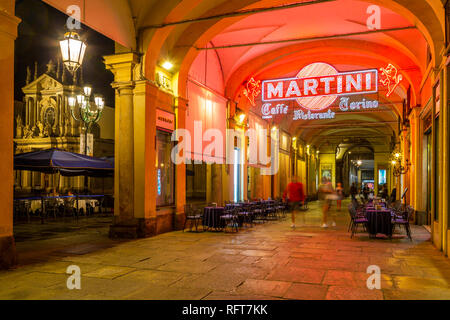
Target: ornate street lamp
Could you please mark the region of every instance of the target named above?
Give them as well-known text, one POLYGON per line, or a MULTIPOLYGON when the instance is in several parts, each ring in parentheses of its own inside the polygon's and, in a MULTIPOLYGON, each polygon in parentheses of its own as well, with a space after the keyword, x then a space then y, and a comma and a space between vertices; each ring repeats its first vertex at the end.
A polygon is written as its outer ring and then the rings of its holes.
POLYGON ((80 94, 75 97, 73 96, 69 97, 68 102, 71 109, 71 115, 76 121, 80 121, 84 123, 85 131, 85 153, 87 156, 87 141, 88 133, 92 125, 99 121, 103 111, 105 103, 104 98, 100 95, 95 95, 93 103, 92 101, 91 103, 92 89, 89 85, 83 88, 83 94, 80 94), (78 104, 78 115, 76 115, 75 108, 78 104), (94 105, 96 109, 91 109, 94 105))
POLYGON ((402 163, 402 158, 403 158, 401 153, 397 151, 396 151, 392 154, 392 158, 391 163, 393 167, 393 175, 396 177, 407 174, 411 165, 411 164, 408 159, 406 159, 404 167, 402 163))
POLYGON ((64 39, 60 42, 60 46, 62 57, 63 62, 67 69, 73 74, 78 70, 78 68, 82 65, 87 46, 85 42, 81 40, 81 39, 78 33, 74 31, 69 31, 64 35, 64 39))

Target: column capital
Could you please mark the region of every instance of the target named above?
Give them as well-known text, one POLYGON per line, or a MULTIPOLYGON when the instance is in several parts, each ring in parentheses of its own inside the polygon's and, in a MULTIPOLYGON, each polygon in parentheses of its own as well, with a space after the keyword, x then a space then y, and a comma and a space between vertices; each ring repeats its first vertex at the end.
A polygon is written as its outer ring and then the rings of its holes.
POLYGON ((139 58, 137 54, 132 52, 127 53, 122 53, 113 55, 105 56, 103 57, 105 65, 107 70, 109 70, 114 74, 116 83, 129 82, 134 80, 134 68, 139 62, 139 58))
POLYGON ((132 94, 135 87, 135 82, 133 81, 125 81, 123 82, 114 82, 111 84, 112 88, 119 91, 119 93, 122 93, 122 91, 126 91, 129 90, 129 93, 132 94))

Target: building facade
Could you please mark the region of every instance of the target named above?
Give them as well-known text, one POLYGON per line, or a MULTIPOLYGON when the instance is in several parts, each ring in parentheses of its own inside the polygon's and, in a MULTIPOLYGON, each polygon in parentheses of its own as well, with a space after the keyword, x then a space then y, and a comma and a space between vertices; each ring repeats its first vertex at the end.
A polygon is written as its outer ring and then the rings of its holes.
MULTIPOLYGON (((379 185, 387 184, 389 191, 396 189, 397 201, 408 188, 402 201, 411 204, 430 227, 434 245, 447 255, 450 248, 448 238, 450 231, 449 216, 448 55, 448 9, 441 0, 343 1, 316 1, 306 4, 288 4, 277 1, 166 1, 164 8, 155 1, 117 1, 97 1, 96 9, 109 8, 82 21, 116 41, 116 54, 105 57, 105 65, 115 76, 113 87, 116 91, 115 116, 115 220, 111 228, 112 237, 143 237, 180 229, 185 219, 184 208, 188 195, 199 196, 207 202, 239 201, 254 198, 280 198, 288 181, 295 175, 305 182, 308 195, 314 197, 323 177, 330 178, 334 185, 341 181, 347 191, 352 183, 366 181, 378 191, 379 185), (262 94, 249 85, 260 80, 302 77, 302 68, 322 61, 335 67, 335 74, 377 69, 384 78, 376 92, 368 92, 360 97, 361 110, 345 109, 345 102, 330 104, 321 116, 311 116, 294 102, 286 103, 287 109, 299 112, 294 114, 277 109, 268 115, 263 113, 262 94), (260 141, 259 146, 268 144, 262 156, 270 156, 272 167, 260 159, 250 161, 253 155, 247 132, 253 128, 260 141), (180 157, 191 161, 176 163, 171 160, 175 146, 183 147, 184 152, 180 157), (363 160, 371 161, 372 175, 365 172, 363 162, 358 170, 353 163, 363 160), (377 101, 377 110, 363 110, 362 101, 377 101), (211 141, 221 141, 225 154, 208 147, 211 141), (378 9, 382 19, 379 27, 371 24, 369 17, 377 18, 378 9), (392 155, 397 152, 402 156, 394 165, 392 155), (186 129, 192 136, 181 134, 177 129, 186 129), (174 68, 163 68, 168 60, 174 68), (368 16, 369 7, 376 13, 368 16), (232 129, 233 135, 224 134, 232 129)), ((18 20, 14 16, 14 0, 1 0, 2 14, 0 40, 5 49, 0 60, 0 71, 7 76, 1 79, 0 96, 8 112, 4 119, 12 119, 13 100, 12 95, 13 79, 11 69, 18 20)), ((12 223, 12 194, 6 191, 0 198, 4 210, 0 216, 0 252, 4 266, 12 262, 14 251, 12 223)), ((2 144, 0 151, 6 159, 1 167, 0 175, 11 177, 0 182, 2 187, 12 189, 12 144, 2 144)), ((4 141, 12 141, 12 123, 1 119, 0 133, 4 141)), ((71 1, 48 1, 49 4, 65 12, 71 1)), ((60 120, 54 129, 66 133, 67 123, 60 120)), ((87 5, 83 10, 95 10, 87 5)))
MULTIPOLYGON (((56 65, 50 61, 44 74, 38 75, 38 66, 35 64, 34 79, 28 67, 27 84, 22 90, 24 94, 23 102, 16 102, 14 113, 15 117, 14 134, 14 153, 18 154, 53 148, 57 148, 65 151, 84 154, 85 150, 80 140, 80 136, 84 138, 85 127, 82 123, 74 119, 71 109, 68 104, 68 98, 76 93, 81 92, 83 79, 78 80, 77 76, 82 75, 82 71, 71 75, 62 68, 61 61, 56 65)), ((37 172, 15 171, 15 185, 14 190, 17 197, 28 195, 35 192, 42 193, 49 193, 55 191, 62 194, 70 191, 78 193, 84 189, 84 177, 62 177, 57 174, 51 175, 37 172)), ((93 135, 93 150, 88 154, 97 157, 114 157, 114 108, 105 107, 99 122, 92 126, 89 133, 93 135)), ((89 190, 97 189, 108 190, 112 194, 113 184, 112 179, 107 179, 106 186, 101 185, 96 179, 90 179, 89 190)))

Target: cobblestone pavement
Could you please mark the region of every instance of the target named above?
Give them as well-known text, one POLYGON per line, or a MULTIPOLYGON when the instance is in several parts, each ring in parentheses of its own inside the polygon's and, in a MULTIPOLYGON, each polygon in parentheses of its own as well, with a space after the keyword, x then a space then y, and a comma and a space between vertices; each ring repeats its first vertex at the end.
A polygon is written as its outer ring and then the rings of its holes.
POLYGON ((389 299, 450 299, 450 261, 431 245, 429 233, 423 227, 413 226, 413 243, 403 237, 404 231, 400 230, 393 240, 383 239, 369 239, 367 234, 359 233, 353 240, 347 231, 349 219, 344 209, 340 214, 335 211, 337 228, 320 229, 320 210, 316 202, 305 215, 299 214, 297 223, 304 225, 291 230, 289 218, 281 222, 271 222, 232 234, 209 232, 202 233, 174 232, 151 238, 132 241, 112 241, 107 238, 108 220, 83 220, 75 225, 50 223, 45 227, 23 225, 17 226, 20 265, 16 270, 0 272, 0 299, 212 299, 389 299), (380 266, 382 274, 382 290, 369 290, 366 285, 368 265, 380 266), (68 277, 66 270, 71 264, 81 267, 81 290, 68 290, 66 284, 68 277), (71 228, 76 231, 66 233, 71 228))

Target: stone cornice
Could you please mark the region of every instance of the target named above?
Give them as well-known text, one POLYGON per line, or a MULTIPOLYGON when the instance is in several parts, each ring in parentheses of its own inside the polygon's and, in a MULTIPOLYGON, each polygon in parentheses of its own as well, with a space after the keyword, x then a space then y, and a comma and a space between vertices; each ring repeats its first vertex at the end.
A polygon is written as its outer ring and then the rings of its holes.
POLYGON ((14 41, 17 37, 17 27, 21 20, 4 9, 0 9, 0 33, 5 33, 9 37, 13 39, 14 41))

